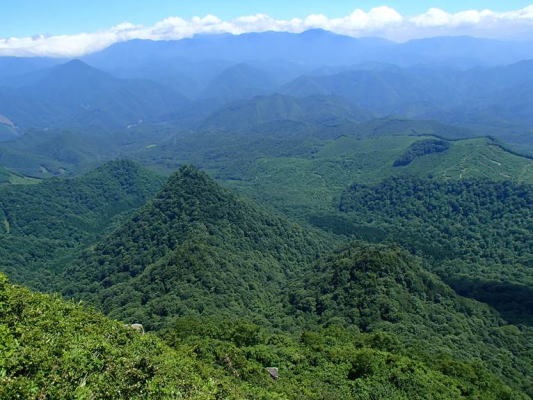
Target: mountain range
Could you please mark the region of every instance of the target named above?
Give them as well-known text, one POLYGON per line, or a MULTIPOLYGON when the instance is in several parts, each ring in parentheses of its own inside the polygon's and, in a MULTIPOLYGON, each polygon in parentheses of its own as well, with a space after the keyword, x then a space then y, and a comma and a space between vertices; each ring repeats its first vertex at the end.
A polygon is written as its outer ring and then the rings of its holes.
POLYGON ((0 56, 0 398, 219 399, 412 399, 525 400, 533 398, 533 289, 532 220, 533 188, 532 43, 445 36, 399 43, 376 38, 353 38, 315 29, 300 34, 277 32, 201 35, 177 41, 128 40, 76 60, 0 56))
POLYGON ((324 106, 319 120, 337 120, 342 109, 350 120, 360 121, 378 117, 396 117, 431 120, 457 126, 465 126, 480 134, 489 134, 526 153, 531 151, 531 87, 533 80, 529 48, 526 44, 466 38, 434 38, 398 44, 376 39, 355 39, 321 31, 310 31, 300 34, 274 33, 231 35, 210 35, 169 42, 134 41, 121 43, 78 60, 0 58, 0 140, 13 140, 32 129, 44 131, 64 129, 107 132, 126 131, 142 126, 154 130, 162 126, 177 130, 225 129, 237 120, 247 122, 236 128, 252 130, 263 123, 303 119, 294 108, 312 109, 314 96, 329 97, 325 102, 344 102, 337 107, 324 106), (473 62, 459 62, 467 53, 473 62), (266 96, 273 96, 268 107, 264 106, 266 96))
MULTIPOLYGON (((112 350, 99 350, 96 361, 113 369, 112 355, 128 349, 158 367, 156 373, 138 360, 134 362, 138 386, 153 379, 174 380, 169 357, 178 357, 189 365, 191 378, 182 378, 179 387, 188 385, 212 367, 212 377, 240 391, 255 393, 272 390, 292 397, 299 386, 316 376, 303 398, 319 398, 325 394, 344 396, 365 390, 396 396, 432 396, 440 382, 449 382, 441 398, 527 398, 529 369, 527 351, 531 333, 527 326, 510 327, 493 308, 461 297, 428 269, 427 262, 395 246, 352 242, 339 246, 340 240, 295 223, 220 187, 207 175, 190 166, 179 168, 158 191, 149 172, 130 162, 113 162, 80 178, 27 187, 26 191, 50 193, 39 197, 51 204, 39 215, 29 206, 36 196, 18 197, 26 206, 18 210, 9 200, 12 191, 0 191, 5 221, 4 238, 24 237, 29 245, 42 236, 71 244, 55 254, 38 270, 28 270, 25 275, 14 266, 9 274, 31 284, 28 274, 42 275, 39 284, 43 290, 60 290, 67 296, 90 303, 104 312, 129 324, 142 321, 145 329, 159 331, 165 344, 148 334, 140 351, 137 333, 74 306, 10 286, 2 279, 3 317, 8 327, 1 335, 3 342, 16 340, 21 351, 38 353, 40 362, 34 365, 15 352, 2 366, 10 378, 1 390, 29 390, 29 382, 39 382, 40 373, 27 374, 29 381, 18 381, 13 368, 27 368, 47 374, 52 368, 50 350, 60 351, 65 357, 86 360, 91 347, 117 339, 123 344, 112 350), (44 349, 40 343, 50 334, 42 312, 31 311, 42 304, 56 311, 51 321, 64 332, 61 341, 54 341, 44 349), (269 386, 264 368, 276 364, 287 385, 269 386), (75 336, 82 318, 100 322, 97 330, 91 323, 75 336), (188 345, 195 347, 197 361, 186 361, 188 345), (31 336, 18 333, 29 329, 30 323, 39 328, 31 336), (112 200, 123 198, 129 192, 132 203, 112 200), (328 369, 334 371, 334 383, 326 378, 328 369), (23 221, 35 215, 34 228, 23 221), (68 218, 53 215, 59 209, 68 218), (96 226, 108 224, 104 232, 96 226), (110 215, 115 222, 109 227, 110 215)), ((83 374, 91 391, 109 390, 106 376, 86 361, 74 369, 67 367, 75 382, 83 374)), ((63 369, 53 370, 59 382, 70 385, 63 369)), ((30 257, 45 259, 26 245, 30 257)), ((227 398, 239 398, 240 394, 230 393, 227 398)), ((121 381, 125 372, 117 366, 121 381)))
POLYGON ((118 128, 126 129, 130 125, 135 125, 145 121, 156 120, 182 107, 187 101, 180 95, 156 83, 150 81, 117 79, 78 60, 74 60, 66 63, 26 75, 15 85, 7 87, 0 91, 0 101, 2 112, 15 125, 22 128, 33 128, 50 129, 83 127, 95 130, 110 130, 118 128))

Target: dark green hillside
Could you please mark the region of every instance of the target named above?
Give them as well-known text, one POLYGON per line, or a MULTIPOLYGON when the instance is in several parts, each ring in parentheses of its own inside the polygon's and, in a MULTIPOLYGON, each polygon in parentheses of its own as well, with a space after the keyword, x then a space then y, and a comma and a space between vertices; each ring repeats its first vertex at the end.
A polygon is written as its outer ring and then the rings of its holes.
MULTIPOLYGON (((413 119, 387 117, 389 118, 379 118, 364 122, 358 127, 358 135, 371 137, 380 136, 435 136, 450 140, 470 138, 482 135, 473 130, 462 127, 450 125, 433 120, 413 119)), ((483 132, 481 129, 479 132, 483 132)))
POLYGON ((238 316, 272 317, 271 322, 283 323, 279 320, 282 311, 287 280, 300 272, 304 264, 316 258, 324 248, 324 242, 313 231, 307 231, 252 204, 237 197, 219 186, 205 174, 191 167, 183 167, 172 176, 159 194, 132 218, 94 247, 85 252, 66 272, 64 278, 71 282, 61 288, 65 294, 89 300, 98 304, 106 313, 124 320, 140 320, 152 327, 165 324, 172 316, 190 314, 218 314, 238 316))
POLYGON ((397 167, 409 165, 413 161, 417 158, 426 155, 443 152, 449 149, 450 146, 448 142, 441 140, 431 139, 423 140, 413 143, 399 158, 394 161, 393 166, 397 167))
POLYGON ((435 137, 393 136, 380 136, 368 138, 343 135, 332 140, 302 139, 302 145, 293 147, 289 141, 279 140, 279 152, 273 155, 262 155, 260 144, 252 148, 253 160, 239 163, 223 162, 231 156, 220 150, 214 154, 205 149, 203 153, 218 157, 204 162, 207 168, 216 176, 226 180, 228 185, 277 208, 290 215, 307 220, 310 216, 334 213, 337 207, 339 196, 346 187, 354 182, 370 184, 377 184, 390 176, 416 176, 422 178, 432 176, 437 179, 454 180, 473 178, 484 178, 497 181, 512 180, 516 182, 533 183, 533 162, 529 159, 512 154, 495 145, 492 140, 484 138, 450 141, 448 151, 418 157, 404 167, 394 167, 394 162, 406 152, 413 143, 435 137))
MULTIPOLYGON (((34 212, 39 221, 25 220, 24 208, 10 207, 15 223, 4 224, 3 238, 14 237, 12 247, 4 249, 5 259, 38 269, 19 278, 48 289, 52 286, 69 296, 90 301, 109 315, 128 323, 143 323, 148 330, 156 330, 173 350, 148 335, 139 337, 92 313, 90 318, 79 308, 39 295, 23 294, 21 301, 0 294, 0 313, 9 305, 0 329, 0 348, 10 355, 0 379, 7 379, 6 399, 19 392, 32 399, 46 392, 50 398, 63 398, 63 393, 96 393, 94 397, 125 398, 143 394, 150 398, 169 398, 168 390, 184 391, 182 398, 316 399, 335 398, 371 399, 377 394, 384 399, 527 399, 533 392, 529 384, 532 336, 530 327, 508 325, 492 308, 459 296, 435 276, 426 271, 420 260, 395 247, 356 244, 318 258, 334 245, 310 229, 306 230, 220 187, 204 173, 192 167, 183 167, 171 177, 158 194, 131 216, 132 207, 147 200, 161 181, 129 161, 111 163, 79 179, 46 181, 34 187, 49 188, 38 196, 54 199, 54 205, 34 212), (280 379, 274 382, 264 368, 279 367, 280 379), (80 319, 96 320, 100 327, 81 328, 80 319), (123 349, 141 357, 132 362, 120 355, 123 349), (63 333, 57 337, 49 330, 52 326, 63 333), (110 385, 110 373, 117 381, 116 389, 110 385), (50 376, 55 378, 47 387, 43 382, 50 376), (35 354, 35 359, 16 355, 35 354)), ((495 215, 503 203, 518 213, 529 200, 518 193, 529 186, 500 182, 497 191, 481 185, 473 193, 454 186, 453 192, 467 204, 480 200, 479 206, 495 215)), ((409 205, 428 218, 424 199, 409 205)), ((26 203, 31 204, 29 192, 21 192, 26 203)), ((372 228, 388 233, 380 224, 372 228)), ((348 219, 354 211, 340 213, 348 219)), ((19 293, 7 284, 7 292, 19 293)))
POLYGON ((16 173, 4 167, 0 167, 0 186, 12 184, 32 184, 40 182, 40 180, 24 176, 16 173))
POLYGON ((303 331, 293 337, 280 333, 272 333, 257 325, 244 321, 213 322, 205 319, 184 318, 178 320, 161 335, 173 347, 195 346, 198 359, 214 365, 232 375, 255 386, 251 399, 347 399, 366 400, 377 399, 443 399, 527 399, 526 395, 505 385, 478 362, 464 362, 443 356, 432 362, 417 360, 422 355, 403 346, 393 335, 380 332, 375 334, 361 333, 354 329, 346 329, 336 325, 303 331), (269 382, 264 380, 265 366, 275 366, 279 373, 279 380, 269 382))
POLYGON ((89 134, 83 129, 41 131, 37 130, 30 130, 16 140, 0 144, 0 164, 5 166, 20 174, 38 178, 45 178, 57 176, 75 176, 95 168, 107 161, 118 159, 131 158, 130 155, 172 136, 175 132, 169 133, 168 130, 141 125, 124 131, 93 131, 89 134))
POLYGON ((528 328, 519 329, 513 326, 506 326, 496 312, 492 311, 485 305, 459 297, 435 276, 425 271, 419 261, 401 249, 383 246, 358 244, 341 249, 319 261, 300 287, 291 292, 291 302, 297 311, 309 315, 316 315, 320 323, 343 323, 356 326, 367 332, 387 331, 394 334, 397 339, 415 354, 424 354, 427 360, 437 360, 444 355, 463 361, 481 360, 494 372, 509 382, 531 392, 532 388, 528 380, 532 373, 531 364, 533 357, 531 350, 533 331, 528 328))
POLYGON ((16 281, 38 286, 42 289, 50 289, 53 283, 46 280, 51 271, 60 269, 59 258, 67 255, 81 245, 87 245, 98 237, 124 213, 137 208, 145 203, 161 186, 163 180, 158 176, 129 161, 113 161, 81 177, 70 179, 53 178, 36 185, 11 185, 0 188, 0 267, 16 281))
POLYGON ((533 284, 533 190, 531 185, 481 180, 441 181, 403 177, 389 179, 375 186, 354 184, 343 193, 339 206, 356 233, 362 239, 374 239, 365 235, 365 230, 379 229, 382 234, 381 240, 395 241, 415 252, 430 258, 439 265, 435 268, 463 294, 469 294, 498 308, 508 319, 533 323, 531 288, 533 284))

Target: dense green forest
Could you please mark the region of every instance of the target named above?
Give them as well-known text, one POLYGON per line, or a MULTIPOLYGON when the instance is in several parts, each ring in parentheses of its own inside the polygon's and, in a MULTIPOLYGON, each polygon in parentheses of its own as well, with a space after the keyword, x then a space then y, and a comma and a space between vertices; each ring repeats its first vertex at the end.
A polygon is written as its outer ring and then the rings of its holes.
POLYGON ((411 145, 404 154, 401 155, 398 159, 394 161, 393 166, 397 167, 409 165, 413 161, 417 158, 426 155, 430 154, 443 152, 449 149, 450 146, 448 142, 441 140, 428 139, 416 142, 411 145))
MULTIPOLYGON (((76 305, 53 296, 36 294, 2 281, 0 347, 6 356, 0 366, 1 398, 69 398, 67 393, 80 398, 195 398, 304 399, 343 398, 366 399, 529 399, 533 394, 530 380, 533 340, 531 325, 531 185, 504 180, 419 178, 403 174, 377 183, 357 183, 347 187, 330 209, 316 201, 309 209, 323 212, 303 215, 315 226, 303 225, 220 186, 204 172, 189 166, 183 166, 164 183, 162 178, 129 161, 115 161, 77 178, 45 180, 37 185, 7 185, 0 189, 2 212, 2 268, 13 280, 46 291, 55 291, 84 303, 76 305), (143 335, 122 324, 142 323, 149 333, 143 335), (87 304, 123 323, 114 322, 87 308, 87 304), (273 380, 266 368, 277 368, 280 377, 273 380), (396 243, 382 245, 367 242, 396 243)), ((399 151, 390 152, 390 170, 413 166, 392 167, 399 151)), ((436 154, 423 152, 411 164, 436 154)))
MULTIPOLYGON (((375 398, 378 394, 387 398, 525 398, 533 391, 530 385, 533 333, 527 325, 511 325, 495 310, 482 303, 460 297, 436 275, 427 272, 437 258, 421 251, 419 259, 397 246, 370 245, 360 242, 339 246, 340 239, 298 225, 221 187, 205 174, 186 165, 173 174, 157 194, 136 212, 120 220, 103 235, 65 261, 48 288, 92 304, 105 313, 126 323, 142 323, 147 330, 158 332, 170 348, 181 353, 193 350, 195 366, 221 380, 217 387, 228 398, 375 398), (278 367, 281 377, 274 382, 264 370, 268 367, 278 367)), ((491 213, 502 206, 495 199, 519 212, 526 212, 528 185, 479 181, 454 182, 444 198, 430 197, 442 202, 454 195, 471 204, 469 188, 475 187, 474 196, 492 196, 489 188, 496 187, 488 209, 491 213)), ((350 215, 355 211, 347 206, 364 202, 369 209, 374 206, 371 200, 354 198, 355 184, 342 196, 343 211, 350 215)), ((432 209, 425 210, 426 200, 411 196, 419 219, 431 222, 432 209)), ((395 178, 399 185, 417 185, 422 196, 425 180, 395 178)), ((391 207, 378 206, 383 214, 396 209, 391 196, 383 195, 391 207)), ((401 190, 396 188, 392 191, 401 198, 401 190)), ((504 212, 509 219, 517 216, 504 212)))
POLYGON ((61 259, 68 258, 79 249, 95 241, 105 231, 113 227, 130 212, 141 206, 159 189, 164 179, 130 161, 113 161, 80 177, 69 179, 54 178, 35 185, 7 185, 0 188, 0 260, 1 268, 15 280, 43 290, 49 290, 54 273, 61 270, 61 259))
MULTIPOLYGON (((118 24, 104 40, 121 42, 77 60, 31 56, 50 40, 60 44, 67 36, 39 36, 21 57, 0 57, 0 399, 53 399, 448 400, 527 400, 533 398, 533 68, 531 43, 453 36, 394 43, 380 38, 353 38, 318 29, 300 33, 202 34, 179 40, 126 40, 140 30, 150 36, 179 34, 170 26, 192 23, 197 29, 219 29, 213 18, 165 21, 152 28, 118 24)), ((235 28, 271 22, 235 19, 235 28)), ((88 33, 84 52, 95 46, 88 33)), ((18 49, 15 39, 3 52, 18 49)))
POLYGON ((213 314, 255 317, 261 318, 264 324, 283 324, 287 280, 301 273, 304 265, 315 259, 325 250, 329 240, 322 234, 301 227, 223 189, 204 173, 187 165, 171 176, 157 196, 114 231, 74 260, 57 282, 57 288, 66 295, 86 299, 100 305, 103 310, 110 315, 127 321, 141 320, 151 328, 165 326, 174 315, 213 314))
POLYGON ((297 282, 290 299, 296 310, 314 317, 321 325, 341 322, 348 326, 357 326, 362 332, 388 332, 407 349, 406 354, 424 355, 426 360, 432 360, 445 354, 459 360, 470 361, 477 359, 483 360, 487 368, 519 385, 525 385, 526 390, 531 390, 529 379, 531 375, 530 356, 533 330, 525 327, 521 331, 502 320, 498 314, 485 305, 458 296, 436 276, 426 271, 422 262, 398 247, 363 244, 359 243, 341 248, 320 260, 303 280, 297 282), (513 339, 507 336, 509 329, 514 331, 513 339))
POLYGON ((498 308, 507 318, 531 324, 533 320, 533 306, 531 293, 533 257, 531 250, 533 243, 533 186, 526 184, 515 184, 509 181, 497 182, 481 180, 444 181, 404 177, 388 179, 375 186, 356 184, 349 187, 342 195, 339 208, 347 217, 338 224, 336 219, 320 219, 320 223, 328 224, 332 230, 337 226, 345 232, 351 231, 362 239, 396 242, 416 253, 429 258, 434 269, 458 290, 463 295, 473 296, 498 308))
POLYGON ((403 347, 392 335, 383 333, 364 333, 334 325, 316 330, 304 330, 297 334, 274 333, 248 321, 189 318, 179 318, 157 337, 139 332, 78 305, 47 295, 37 294, 11 284, 0 274, 0 347, 3 356, 0 360, 0 399, 70 398, 241 399, 318 399, 349 398, 367 400, 378 398, 413 399, 526 399, 527 395, 511 388, 477 362, 460 361, 444 355, 430 361, 423 361, 416 353, 403 347), (279 379, 273 380, 265 368, 277 368, 279 379))

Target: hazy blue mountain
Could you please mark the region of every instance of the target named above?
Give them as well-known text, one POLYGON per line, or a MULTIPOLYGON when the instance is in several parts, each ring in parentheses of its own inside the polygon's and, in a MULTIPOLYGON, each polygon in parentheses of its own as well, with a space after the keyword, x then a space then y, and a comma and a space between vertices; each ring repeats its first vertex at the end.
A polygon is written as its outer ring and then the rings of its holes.
POLYGON ((14 139, 21 135, 21 133, 14 124, 13 122, 6 117, 0 114, 0 142, 7 141, 14 139))
POLYGON ((218 75, 211 81, 203 92, 201 97, 208 98, 218 98, 226 102, 229 101, 254 97, 254 96, 267 94, 275 89, 277 85, 274 79, 266 72, 246 64, 242 63, 228 68, 218 75))
POLYGON ((0 88, 0 113, 6 116, 18 126, 46 128, 53 127, 114 128, 122 128, 145 121, 158 120, 184 106, 187 102, 184 97, 171 90, 150 81, 117 79, 78 60, 74 60, 36 73, 38 78, 31 74, 27 76, 27 84, 15 88, 11 87, 0 88))
MULTIPOLYGON (((423 66, 404 68, 392 66, 376 65, 376 68, 355 66, 353 70, 330 69, 333 73, 329 75, 318 74, 302 76, 286 84, 280 89, 281 93, 299 97, 306 97, 312 95, 324 95, 341 97, 352 104, 381 116, 400 116, 409 118, 432 119, 446 123, 464 125, 481 129, 504 140, 511 138, 515 142, 516 131, 523 131, 533 123, 533 119, 530 111, 533 105, 533 62, 528 60, 506 66, 483 68, 476 68, 464 71, 445 67, 423 66)), ((526 143, 529 139, 522 135, 519 141, 526 143)))
POLYGON ((217 129, 231 131, 261 132, 261 127, 269 124, 273 129, 275 124, 279 125, 279 129, 283 130, 283 124, 289 122, 298 122, 303 124, 327 126, 337 125, 344 122, 352 123, 370 118, 370 114, 354 107, 347 102, 339 98, 318 95, 301 98, 277 94, 267 96, 258 96, 251 99, 232 103, 216 111, 206 118, 200 126, 201 130, 210 130, 217 129))
POLYGON ((18 77, 28 74, 60 64, 66 61, 62 59, 41 57, 0 57, 0 86, 11 85, 18 81, 18 77))
POLYGON ((23 64, 19 75, 10 78, 8 87, 0 87, 0 113, 18 127, 18 132, 4 123, 1 134, 3 140, 10 139, 32 127, 41 129, 70 128, 86 131, 128 130, 139 125, 146 129, 160 129, 153 126, 162 122, 178 130, 226 127, 231 120, 234 130, 284 121, 301 121, 304 117, 312 122, 328 120, 327 116, 338 122, 345 109, 364 110, 375 116, 434 120, 453 125, 464 125, 514 144, 532 146, 531 125, 532 61, 521 61, 514 64, 492 67, 485 65, 504 64, 533 56, 533 47, 528 44, 462 37, 445 37, 411 41, 401 44, 374 38, 354 38, 320 30, 312 30, 299 34, 276 32, 254 33, 239 35, 200 35, 187 39, 172 41, 135 40, 116 44, 82 59, 93 67, 78 61, 43 69, 38 67, 58 60, 37 59, 33 62, 10 58, 0 58, 0 66, 23 64), (256 100, 255 96, 265 96, 274 93, 301 98, 320 96, 342 99, 339 112, 331 105, 295 116, 293 99, 282 107, 290 107, 284 111, 267 104, 266 99, 256 100))
POLYGON ((436 110, 462 101, 462 86, 466 85, 460 80, 461 72, 452 69, 433 67, 423 67, 403 68, 391 66, 387 68, 350 70, 329 75, 315 76, 302 76, 283 86, 280 92, 297 96, 306 96, 317 94, 339 96, 362 108, 368 109, 383 115, 395 114, 410 115, 417 115, 436 110))
POLYGON ((301 63, 321 65, 327 60, 334 64, 344 64, 349 63, 354 59, 354 55, 363 51, 369 52, 381 47, 388 47, 392 43, 381 39, 356 39, 320 30, 313 30, 298 34, 279 32, 250 33, 239 35, 224 34, 210 35, 198 35, 191 38, 173 41, 156 41, 138 40, 114 44, 101 52, 90 55, 84 59, 93 65, 104 64, 111 65, 119 63, 141 63, 145 60, 152 59, 168 60, 179 57, 186 61, 226 60, 235 63, 241 62, 279 60, 291 60, 301 63))
POLYGON ((139 67, 149 64, 174 62, 178 60, 185 62, 216 60, 225 60, 234 63, 245 62, 249 63, 274 60, 318 66, 331 65, 348 65, 366 62, 386 62, 400 65, 439 64, 466 67, 478 65, 502 65, 533 57, 533 48, 529 42, 509 42, 468 37, 441 37, 410 41, 405 43, 396 43, 376 38, 354 38, 316 29, 297 34, 284 32, 249 33, 240 35, 223 34, 215 35, 198 35, 191 38, 173 41, 159 41, 137 40, 114 44, 108 48, 83 58, 90 64, 108 70, 129 65, 139 67))
POLYGON ((112 74, 117 77, 131 79, 149 79, 174 89, 189 97, 196 97, 202 92, 210 81, 227 68, 235 64, 234 62, 211 59, 189 61, 182 52, 172 51, 171 46, 173 42, 134 40, 112 46, 107 50, 86 56, 82 60, 95 67, 112 74))
POLYGON ((531 42, 517 42, 492 39, 477 38, 465 36, 453 36, 451 37, 436 37, 412 40, 398 46, 399 51, 393 52, 395 59, 390 58, 389 62, 402 65, 410 65, 410 56, 417 58, 424 63, 470 67, 478 65, 497 65, 508 64, 533 57, 533 48, 531 42))

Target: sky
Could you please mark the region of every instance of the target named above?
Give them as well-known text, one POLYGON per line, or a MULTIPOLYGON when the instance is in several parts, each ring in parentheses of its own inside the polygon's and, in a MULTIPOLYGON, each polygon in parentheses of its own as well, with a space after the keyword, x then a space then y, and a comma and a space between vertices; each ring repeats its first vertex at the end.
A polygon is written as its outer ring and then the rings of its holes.
POLYGON ((533 1, 507 0, 494 1, 466 0, 411 1, 403 0, 268 0, 97 0, 0 0, 0 55, 35 56, 78 56, 99 50, 117 42, 136 38, 157 40, 189 37, 199 33, 218 33, 227 32, 235 34, 272 30, 298 33, 307 29, 320 28, 355 37, 374 36, 400 41, 423 37, 450 35, 463 35, 518 40, 533 40, 533 1))

